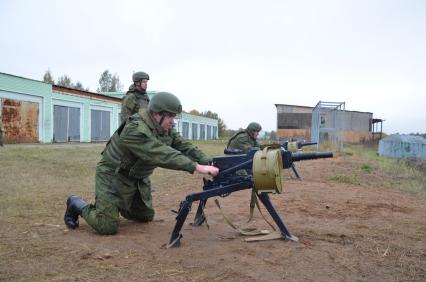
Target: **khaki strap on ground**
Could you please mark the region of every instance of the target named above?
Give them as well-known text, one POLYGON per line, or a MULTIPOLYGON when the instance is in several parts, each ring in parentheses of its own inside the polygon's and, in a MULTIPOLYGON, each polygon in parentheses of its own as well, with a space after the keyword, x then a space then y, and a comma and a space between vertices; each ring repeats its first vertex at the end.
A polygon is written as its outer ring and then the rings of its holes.
POLYGON ((275 232, 276 229, 266 218, 262 212, 260 208, 259 201, 258 202, 256 191, 253 189, 252 191, 250 207, 250 217, 249 219, 250 221, 253 215, 253 212, 254 206, 258 206, 257 207, 262 217, 275 232))
POLYGON ((202 213, 204 217, 204 222, 208 230, 209 228, 210 230, 210 227, 208 223, 206 214, 204 212, 204 207, 202 213))
POLYGON ((254 190, 252 190, 250 204, 250 212, 248 220, 247 219, 246 224, 251 222, 252 218, 253 219, 254 210, 256 203, 255 205, 256 201, 256 196, 254 190))
POLYGON ((216 197, 215 202, 225 220, 225 222, 229 225, 235 230, 239 232, 241 234, 247 236, 252 236, 269 234, 271 232, 268 230, 259 230, 256 228, 239 227, 235 225, 229 217, 225 214, 221 208, 220 203, 219 205, 219 201, 216 197))
POLYGON ((248 238, 246 238, 243 240, 247 242, 262 241, 278 239, 282 239, 283 238, 280 232, 279 231, 275 231, 271 233, 266 235, 260 236, 256 236, 248 238))

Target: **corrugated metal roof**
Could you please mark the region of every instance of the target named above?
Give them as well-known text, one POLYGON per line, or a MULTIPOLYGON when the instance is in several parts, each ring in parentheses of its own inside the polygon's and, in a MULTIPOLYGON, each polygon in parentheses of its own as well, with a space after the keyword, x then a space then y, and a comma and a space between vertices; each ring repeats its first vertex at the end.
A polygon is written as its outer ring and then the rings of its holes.
MULTIPOLYGON (((275 104, 276 107, 281 106, 297 107, 300 108, 314 109, 314 107, 308 106, 299 105, 285 104, 275 104)), ((350 112, 365 113, 372 114, 372 112, 357 111, 347 110, 342 110, 346 112, 350 112)))
POLYGON ((92 98, 96 98, 106 100, 110 100, 121 103, 121 99, 119 98, 114 97, 105 95, 104 94, 87 91, 75 89, 57 85, 52 85, 52 90, 54 91, 61 92, 73 95, 88 96, 92 98))
POLYGON ((381 140, 384 142, 398 142, 409 143, 426 144, 426 139, 420 136, 411 135, 399 134, 393 134, 391 135, 386 137, 381 140))

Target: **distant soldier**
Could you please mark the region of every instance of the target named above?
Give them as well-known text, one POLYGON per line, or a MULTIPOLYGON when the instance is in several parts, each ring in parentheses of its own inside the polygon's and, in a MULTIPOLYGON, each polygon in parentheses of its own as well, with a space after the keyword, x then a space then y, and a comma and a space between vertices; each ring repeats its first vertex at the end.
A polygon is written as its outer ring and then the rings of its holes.
POLYGON ((230 138, 227 145, 227 149, 237 149, 242 150, 243 153, 247 153, 252 147, 260 147, 260 145, 257 141, 257 138, 261 129, 261 125, 255 122, 251 122, 247 127, 245 130, 242 130, 238 132, 230 138))
POLYGON ((136 114, 128 118, 117 130, 106 145, 96 169, 95 186, 96 204, 88 204, 76 196, 72 195, 67 200, 67 207, 64 217, 64 221, 68 228, 74 229, 79 226, 79 216, 83 217, 89 225, 101 234, 115 234, 118 230, 119 214, 128 219, 141 222, 148 222, 153 220, 154 212, 152 201, 150 176, 156 167, 186 171, 191 173, 196 172, 215 176, 219 172, 218 168, 207 164, 210 158, 189 142, 185 140, 172 128, 176 115, 181 113, 182 107, 178 98, 172 94, 165 92, 161 92, 156 94, 148 104, 148 109, 142 109, 136 114))
POLYGON ((3 146, 4 143, 3 138, 3 133, 4 135, 3 129, 1 117, 0 118, 0 146, 3 146))
POLYGON ((149 98, 146 92, 149 78, 148 74, 144 72, 135 72, 132 77, 134 83, 130 86, 128 91, 122 101, 121 122, 123 122, 130 116, 138 112, 142 108, 147 108, 149 102, 149 98))

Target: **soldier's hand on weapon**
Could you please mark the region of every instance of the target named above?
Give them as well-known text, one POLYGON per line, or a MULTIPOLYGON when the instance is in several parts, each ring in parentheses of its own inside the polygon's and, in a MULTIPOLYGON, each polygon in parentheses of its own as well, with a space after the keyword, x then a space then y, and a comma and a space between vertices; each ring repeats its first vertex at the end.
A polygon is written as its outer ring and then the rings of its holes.
POLYGON ((214 176, 215 176, 219 173, 219 169, 217 167, 209 165, 203 165, 197 164, 196 166, 196 170, 198 173, 207 174, 214 176))

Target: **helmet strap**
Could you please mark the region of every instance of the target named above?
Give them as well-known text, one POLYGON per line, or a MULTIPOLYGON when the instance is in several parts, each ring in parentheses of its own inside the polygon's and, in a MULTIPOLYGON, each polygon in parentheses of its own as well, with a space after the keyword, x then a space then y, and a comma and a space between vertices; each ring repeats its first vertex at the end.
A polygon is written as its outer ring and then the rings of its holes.
POLYGON ((159 124, 161 127, 164 120, 165 116, 164 114, 161 114, 161 118, 159 122, 159 124))

